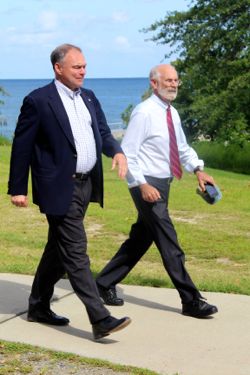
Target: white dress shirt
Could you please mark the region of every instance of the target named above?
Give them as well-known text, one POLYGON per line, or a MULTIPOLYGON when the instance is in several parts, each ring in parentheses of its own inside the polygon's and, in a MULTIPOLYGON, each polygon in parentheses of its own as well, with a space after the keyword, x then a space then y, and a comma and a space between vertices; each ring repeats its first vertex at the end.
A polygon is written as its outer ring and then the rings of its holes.
MULTIPOLYGON (((168 105, 161 100, 154 94, 152 96, 136 106, 131 115, 130 121, 122 142, 122 148, 127 158, 128 164, 128 169, 127 179, 129 187, 137 186, 146 183, 145 175, 158 178, 163 178, 172 177, 169 164, 169 137, 166 114, 168 105)), ((191 172, 199 165, 202 169, 204 165, 203 161, 198 159, 197 153, 187 143, 186 138, 182 128, 180 118, 175 108, 171 106, 171 112, 175 130, 180 160, 182 165, 186 171, 191 172)))
POLYGON ((97 158, 96 151, 96 145, 93 132, 91 125, 91 117, 87 108, 81 96, 81 90, 73 91, 64 85, 59 81, 55 79, 55 84, 68 116, 76 148, 77 154, 77 159, 76 172, 81 173, 87 173, 93 168, 96 163, 97 158))

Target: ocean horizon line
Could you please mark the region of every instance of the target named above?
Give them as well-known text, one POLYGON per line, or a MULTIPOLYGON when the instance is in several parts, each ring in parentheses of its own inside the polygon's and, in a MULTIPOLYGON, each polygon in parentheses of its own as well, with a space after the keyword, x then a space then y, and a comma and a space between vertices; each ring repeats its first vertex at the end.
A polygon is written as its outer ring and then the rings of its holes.
MULTIPOLYGON (((108 78, 104 77, 100 78, 95 77, 91 78, 86 77, 82 86, 94 91, 96 96, 100 102, 110 128, 119 138, 123 133, 124 124, 122 118, 123 113, 130 104, 135 105, 140 102, 143 94, 149 87, 149 82, 147 78, 140 77, 134 78, 116 77, 108 78)), ((11 139, 13 134, 23 101, 23 98, 38 87, 44 86, 53 81, 53 78, 19 78, 3 79, 1 76, 0 83, 0 87, 3 87, 7 94, 8 95, 0 95, 0 98, 5 104, 0 106, 0 134, 11 139)))
MULTIPOLYGON (((134 79, 148 79, 148 77, 85 77, 84 80, 89 79, 93 80, 98 79, 98 80, 102 79, 103 80, 120 79, 129 79, 133 80, 134 79)), ((28 81, 33 80, 53 80, 54 78, 55 77, 51 77, 47 78, 0 78, 0 81, 9 80, 7 81, 16 80, 24 80, 28 81)))

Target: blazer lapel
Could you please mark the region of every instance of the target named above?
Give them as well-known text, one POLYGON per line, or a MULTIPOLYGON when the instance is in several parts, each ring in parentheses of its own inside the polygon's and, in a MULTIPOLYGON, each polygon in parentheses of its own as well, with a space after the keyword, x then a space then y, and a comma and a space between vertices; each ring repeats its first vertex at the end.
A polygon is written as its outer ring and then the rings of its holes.
POLYGON ((50 83, 52 84, 49 87, 49 104, 51 107, 62 129, 69 141, 75 149, 75 144, 68 116, 56 88, 54 83, 50 83))

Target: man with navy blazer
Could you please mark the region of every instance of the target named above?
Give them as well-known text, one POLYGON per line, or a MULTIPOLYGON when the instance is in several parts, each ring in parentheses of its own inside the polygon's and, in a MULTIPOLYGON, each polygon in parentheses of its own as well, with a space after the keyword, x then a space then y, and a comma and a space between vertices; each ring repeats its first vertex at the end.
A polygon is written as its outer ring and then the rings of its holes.
POLYGON ((85 305, 93 331, 94 338, 99 339, 125 327, 130 323, 130 319, 126 317, 119 319, 112 317, 101 300, 91 272, 87 250, 87 240, 83 224, 83 219, 90 201, 98 202, 103 207, 103 175, 101 153, 112 158, 112 170, 117 166, 119 178, 124 178, 127 172, 127 162, 119 143, 113 138, 98 100, 92 91, 81 88, 86 71, 86 60, 80 48, 69 44, 62 44, 51 53, 51 60, 56 79, 51 83, 30 93, 23 101, 13 141, 11 157, 8 194, 10 194, 12 203, 19 207, 26 207, 28 203, 28 183, 29 171, 31 169, 33 202, 39 206, 41 212, 45 214, 49 225, 48 240, 35 275, 29 300, 28 321, 57 325, 65 325, 70 322, 67 318, 56 315, 50 308, 50 303, 56 282, 66 273, 75 292, 85 305))

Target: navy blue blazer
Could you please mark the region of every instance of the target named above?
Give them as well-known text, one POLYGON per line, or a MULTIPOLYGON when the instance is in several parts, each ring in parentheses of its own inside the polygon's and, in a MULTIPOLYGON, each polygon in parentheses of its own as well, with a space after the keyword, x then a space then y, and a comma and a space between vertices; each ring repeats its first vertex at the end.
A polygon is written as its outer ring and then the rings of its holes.
MULTIPOLYGON (((41 212, 53 215, 64 215, 67 211, 72 199, 74 180, 73 176, 76 170, 77 153, 68 117, 53 81, 48 85, 33 91, 23 101, 14 136, 11 155, 10 170, 8 189, 8 194, 15 195, 28 195, 28 185, 29 169, 31 169, 33 202, 39 206, 41 212)), ((81 89, 81 96, 88 109, 92 119, 92 126, 96 144, 97 162, 91 174, 93 188, 92 192, 91 201, 98 202, 103 206, 103 175, 101 153, 111 158, 117 153, 123 152, 120 146, 113 136, 107 124, 106 119, 99 102, 91 90, 81 89)))

